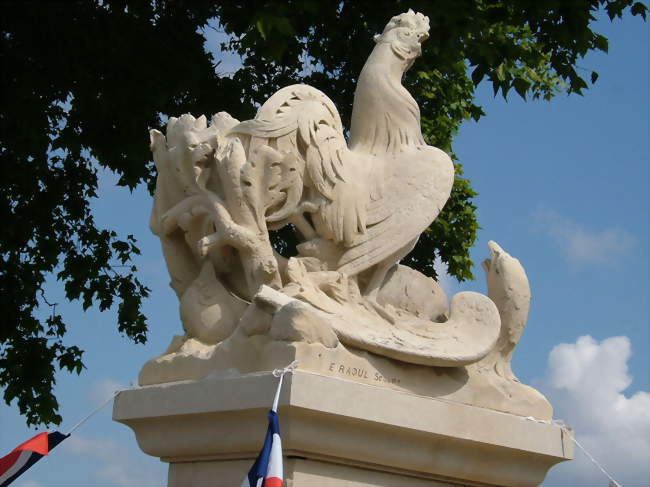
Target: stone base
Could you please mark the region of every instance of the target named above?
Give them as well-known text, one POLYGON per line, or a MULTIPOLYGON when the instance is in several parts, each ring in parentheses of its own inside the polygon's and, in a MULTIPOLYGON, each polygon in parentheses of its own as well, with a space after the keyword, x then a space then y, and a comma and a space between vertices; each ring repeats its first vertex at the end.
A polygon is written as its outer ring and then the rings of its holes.
MULTIPOLYGON (((486 485, 484 484, 461 484, 414 477, 392 473, 295 457, 285 457, 284 463, 285 481, 285 486, 342 487, 457 487, 461 485, 486 485)), ((242 472, 246 472, 251 466, 251 460, 233 460, 230 461, 192 462, 171 464, 169 472, 169 486, 179 487, 192 486, 199 487, 230 486, 239 487, 243 478, 242 472), (220 479, 219 483, 213 480, 220 479)))
MULTIPOLYGON (((558 426, 537 423, 518 416, 445 400, 421 396, 298 370, 293 376, 286 376, 278 409, 285 459, 286 487, 373 486, 535 486, 541 484, 550 466, 573 457, 572 444, 558 426)), ((200 380, 153 385, 123 392, 115 399, 113 418, 133 428, 142 451, 170 463, 169 486, 238 486, 259 452, 266 429, 266 413, 272 401, 277 381, 269 372, 230 377, 210 377, 200 380)))
POLYGON ((316 343, 277 341, 267 336, 240 337, 236 334, 218 345, 205 345, 195 340, 177 336, 166 353, 147 362, 140 372, 139 382, 142 386, 173 382, 203 379, 207 377, 240 375, 282 367, 295 360, 299 361, 301 371, 308 371, 317 374, 418 395, 466 404, 522 416, 530 416, 544 420, 552 419, 552 407, 543 395, 530 386, 498 376, 492 368, 484 368, 477 364, 461 367, 431 367, 404 363, 339 344, 332 348, 316 343))

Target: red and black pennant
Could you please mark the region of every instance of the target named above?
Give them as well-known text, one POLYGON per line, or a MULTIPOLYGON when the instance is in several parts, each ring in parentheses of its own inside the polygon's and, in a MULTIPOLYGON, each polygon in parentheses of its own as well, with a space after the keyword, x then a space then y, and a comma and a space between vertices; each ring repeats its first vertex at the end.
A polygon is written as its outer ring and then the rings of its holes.
POLYGON ((70 436, 57 431, 47 433, 41 433, 18 446, 10 453, 0 459, 0 487, 7 487, 28 469, 65 439, 70 436))

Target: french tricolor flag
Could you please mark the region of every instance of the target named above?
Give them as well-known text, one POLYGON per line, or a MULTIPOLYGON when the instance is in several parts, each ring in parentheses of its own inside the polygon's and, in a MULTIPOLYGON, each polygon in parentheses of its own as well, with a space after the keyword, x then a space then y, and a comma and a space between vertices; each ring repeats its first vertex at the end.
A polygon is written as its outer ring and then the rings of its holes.
POLYGON ((0 459, 0 487, 7 487, 23 473, 44 456, 49 454, 52 449, 69 436, 56 431, 48 433, 41 433, 18 446, 10 453, 0 459))
POLYGON ((254 464, 242 482, 241 487, 283 487, 283 463, 282 448, 277 410, 284 374, 293 372, 299 363, 295 361, 284 369, 276 369, 273 374, 280 377, 275 396, 272 408, 269 412, 268 416, 269 422, 266 435, 262 449, 254 464))
POLYGON ((269 413, 269 424, 263 447, 255 462, 242 483, 240 487, 282 487, 283 483, 283 466, 282 451, 277 412, 272 409, 269 413))

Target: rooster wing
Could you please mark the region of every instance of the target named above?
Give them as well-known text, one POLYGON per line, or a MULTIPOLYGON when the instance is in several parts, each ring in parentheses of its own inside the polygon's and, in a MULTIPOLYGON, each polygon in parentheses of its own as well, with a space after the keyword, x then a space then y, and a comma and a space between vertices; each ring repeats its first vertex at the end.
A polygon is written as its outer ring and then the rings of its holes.
POLYGON ((447 154, 435 147, 425 146, 421 148, 411 148, 394 156, 387 156, 386 165, 387 170, 383 196, 379 199, 370 203, 367 209, 368 226, 364 235, 358 237, 356 243, 343 253, 338 263, 338 270, 349 275, 355 275, 377 264, 393 259, 395 263, 411 250, 413 243, 438 215, 449 197, 452 188, 454 177, 453 163, 447 154))

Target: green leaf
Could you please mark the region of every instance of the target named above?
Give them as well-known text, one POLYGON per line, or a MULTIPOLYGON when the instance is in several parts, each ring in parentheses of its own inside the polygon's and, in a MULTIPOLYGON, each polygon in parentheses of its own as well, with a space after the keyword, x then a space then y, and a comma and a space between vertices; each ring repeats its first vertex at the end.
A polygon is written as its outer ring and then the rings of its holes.
POLYGON ((267 23, 266 23, 264 18, 259 18, 255 23, 255 25, 260 35, 261 35, 262 39, 266 40, 267 38, 267 23))
POLYGON ((609 43, 607 38, 597 33, 594 37, 593 41, 594 47, 604 52, 608 52, 609 48, 609 43))
POLYGON ((594 84, 597 80, 599 76, 598 72, 592 71, 591 76, 591 83, 594 84))
POLYGON ((506 77, 506 67, 504 63, 501 63, 495 70, 496 75, 498 80, 502 82, 505 81, 506 77))
POLYGON ((514 87, 516 92, 522 97, 520 98, 526 99, 526 95, 531 85, 532 84, 528 81, 522 78, 516 78, 513 82, 514 87))
POLYGON ((478 65, 472 72, 471 78, 473 83, 477 85, 481 82, 484 77, 486 73, 484 68, 482 65, 478 65))
POLYGON ((632 15, 640 15, 644 20, 645 22, 647 15, 647 6, 641 2, 637 2, 632 5, 632 6, 630 10, 632 15))

